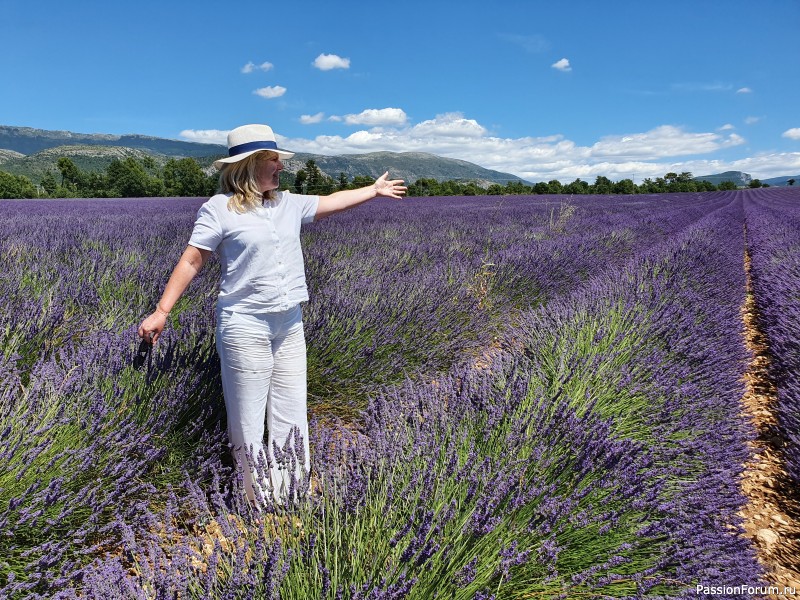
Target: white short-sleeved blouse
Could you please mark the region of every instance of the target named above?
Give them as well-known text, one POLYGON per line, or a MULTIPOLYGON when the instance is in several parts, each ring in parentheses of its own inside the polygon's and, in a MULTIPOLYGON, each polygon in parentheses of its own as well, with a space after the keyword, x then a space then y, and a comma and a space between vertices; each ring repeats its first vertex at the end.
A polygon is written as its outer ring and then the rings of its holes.
POLYGON ((279 191, 275 200, 265 201, 263 206, 243 214, 227 209, 229 194, 217 194, 200 206, 189 244, 200 249, 219 252, 221 266, 221 279, 217 310, 230 309, 244 313, 275 312, 287 310, 308 298, 300 236, 301 225, 313 221, 319 202, 319 196, 301 195, 279 191))

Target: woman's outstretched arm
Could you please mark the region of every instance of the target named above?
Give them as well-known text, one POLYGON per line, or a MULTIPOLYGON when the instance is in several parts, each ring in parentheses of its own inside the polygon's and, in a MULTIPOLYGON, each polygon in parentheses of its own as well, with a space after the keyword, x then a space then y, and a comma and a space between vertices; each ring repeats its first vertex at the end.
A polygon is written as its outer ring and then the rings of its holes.
POLYGON ((398 199, 403 197, 408 188, 402 185, 404 180, 388 180, 388 170, 373 185, 351 190, 342 190, 327 196, 321 196, 314 220, 316 221, 335 213, 354 207, 378 196, 398 199))

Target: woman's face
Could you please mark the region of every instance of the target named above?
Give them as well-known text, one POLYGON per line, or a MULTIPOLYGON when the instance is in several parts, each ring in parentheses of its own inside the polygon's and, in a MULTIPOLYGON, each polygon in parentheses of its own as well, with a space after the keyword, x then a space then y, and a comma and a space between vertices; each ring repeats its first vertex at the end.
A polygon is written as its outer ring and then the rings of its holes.
POLYGON ((277 189, 280 183, 279 178, 280 171, 283 171, 283 165, 276 154, 265 153, 256 157, 256 179, 261 193, 277 189))

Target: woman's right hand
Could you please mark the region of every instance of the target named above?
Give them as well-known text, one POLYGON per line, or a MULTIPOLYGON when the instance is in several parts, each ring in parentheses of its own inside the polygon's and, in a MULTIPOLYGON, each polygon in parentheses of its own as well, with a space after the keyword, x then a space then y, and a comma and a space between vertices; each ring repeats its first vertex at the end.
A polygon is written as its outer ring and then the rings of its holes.
POLYGON ((166 316, 155 310, 150 316, 143 320, 138 329, 139 338, 148 339, 151 344, 155 344, 158 340, 162 332, 166 325, 166 316))

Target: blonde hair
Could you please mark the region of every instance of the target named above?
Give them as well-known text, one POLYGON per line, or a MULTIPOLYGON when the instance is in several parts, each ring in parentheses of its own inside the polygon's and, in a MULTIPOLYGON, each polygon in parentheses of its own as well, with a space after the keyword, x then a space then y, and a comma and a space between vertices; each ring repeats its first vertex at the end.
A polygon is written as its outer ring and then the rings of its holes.
POLYGON ((262 199, 274 199, 276 194, 275 189, 262 193, 259 188, 256 176, 257 162, 265 158, 269 159, 273 157, 274 153, 267 151, 259 151, 239 161, 224 165, 219 174, 219 188, 221 193, 232 193, 228 201, 228 209, 241 214, 262 206, 262 199))

